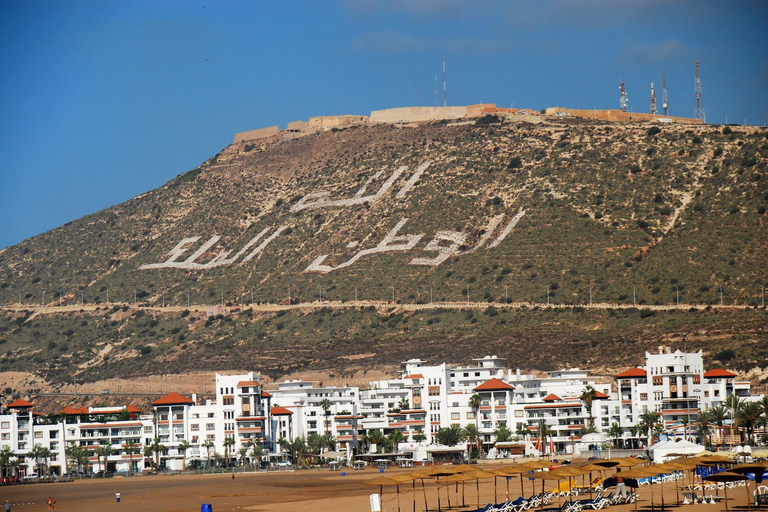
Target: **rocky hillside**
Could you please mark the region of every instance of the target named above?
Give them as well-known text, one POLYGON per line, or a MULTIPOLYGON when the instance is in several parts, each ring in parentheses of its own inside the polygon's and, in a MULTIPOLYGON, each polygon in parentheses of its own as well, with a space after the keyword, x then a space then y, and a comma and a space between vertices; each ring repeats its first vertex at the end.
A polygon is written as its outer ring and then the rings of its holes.
POLYGON ((565 364, 608 368, 641 363, 643 350, 662 343, 678 343, 682 332, 689 332, 688 345, 736 368, 750 368, 768 359, 767 315, 763 303, 768 243, 768 131, 758 128, 686 127, 557 120, 536 124, 487 117, 468 124, 437 123, 415 127, 380 125, 330 131, 292 140, 271 140, 233 144, 199 167, 146 194, 0 251, 0 371, 34 371, 53 381, 187 371, 203 369, 253 368, 274 376, 300 369, 352 370, 393 365, 407 357, 461 362, 490 352, 509 359, 509 366, 546 369, 565 364), (318 304, 292 309, 258 306, 258 304, 318 304), (684 304, 683 308, 663 310, 643 306, 684 304), (606 309, 584 308, 592 302, 613 305, 606 309), (455 303, 415 309, 405 305, 455 303), (548 309, 545 304, 574 306, 548 309), (454 307, 465 300, 473 307, 454 307))

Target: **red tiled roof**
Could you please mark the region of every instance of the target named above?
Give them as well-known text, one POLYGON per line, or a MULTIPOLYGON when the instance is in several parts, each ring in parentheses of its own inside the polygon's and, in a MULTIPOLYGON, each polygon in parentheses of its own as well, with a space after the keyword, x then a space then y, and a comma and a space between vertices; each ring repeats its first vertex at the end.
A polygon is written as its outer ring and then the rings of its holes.
POLYGON ((594 398, 601 399, 609 398, 611 397, 607 394, 603 393, 599 391, 595 391, 595 395, 594 398))
POLYGON ((616 378, 647 378, 647 373, 645 369, 639 368, 634 368, 616 375, 616 378))
POLYGON ((404 379, 424 379, 424 376, 421 374, 410 374, 412 375, 407 375, 402 378, 404 379))
POLYGON ((277 406, 279 407, 273 407, 271 410, 271 414, 274 415, 292 415, 294 411, 290 411, 288 408, 277 406))
POLYGON ((172 392, 161 398, 151 403, 153 406, 162 405, 178 405, 185 404, 194 405, 193 400, 178 393, 172 392))
POLYGON ((75 408, 71 406, 67 406, 59 412, 59 414, 72 415, 76 415, 87 414, 87 409, 85 413, 84 414, 83 409, 84 408, 75 408))
POLYGON ((10 403, 7 407, 10 408, 26 408, 33 407, 34 404, 31 403, 23 399, 19 398, 10 403))
POLYGON ((260 383, 256 381, 239 381, 236 387, 251 387, 255 386, 256 387, 260 386, 260 383))
POLYGON ((544 400, 543 401, 547 402, 554 401, 558 401, 562 399, 556 395, 552 393, 551 393, 542 399, 544 400))
POLYGON ((134 405, 129 405, 125 408, 127 412, 132 413, 141 413, 142 411, 141 409, 134 405))
POLYGON ((703 374, 704 378, 731 378, 736 376, 736 374, 731 372, 724 369, 718 369, 713 369, 708 371, 703 374))
POLYGON ((261 395, 263 399, 264 398, 270 397, 274 396, 265 391, 262 391, 261 395))
POLYGON ((515 387, 506 383, 497 378, 493 378, 474 388, 474 391, 483 391, 506 390, 511 390, 515 387))

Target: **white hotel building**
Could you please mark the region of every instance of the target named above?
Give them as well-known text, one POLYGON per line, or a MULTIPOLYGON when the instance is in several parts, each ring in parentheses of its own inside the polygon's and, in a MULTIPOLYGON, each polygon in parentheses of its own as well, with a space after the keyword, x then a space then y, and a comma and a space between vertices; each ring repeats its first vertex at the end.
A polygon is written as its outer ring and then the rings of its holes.
POLYGON ((197 397, 171 393, 152 402, 153 409, 144 413, 131 405, 125 408, 66 408, 59 414, 65 421, 47 425, 29 402, 18 398, 0 410, 0 450, 7 446, 24 462, 20 469, 21 476, 37 471, 28 453, 38 444, 50 450, 49 467, 54 474, 68 472, 63 466, 66 445, 72 443, 91 451, 106 443, 113 448, 105 469, 93 452, 90 459, 93 469, 127 470, 133 462, 134 471, 142 471, 155 457, 143 457, 143 447, 151 445, 156 437, 165 448, 160 457, 162 467, 177 469, 206 462, 215 452, 237 460, 240 449, 258 442, 273 458, 281 455, 280 439, 289 441, 312 434, 331 434, 337 441, 337 450, 351 457, 357 450, 359 437, 370 430, 401 431, 406 441, 401 448, 422 454, 440 428, 475 423, 479 429, 486 452, 495 445, 495 430, 505 425, 513 434, 528 429, 528 446, 542 420, 555 432, 552 441, 558 451, 569 453, 587 448, 580 443, 580 430, 589 424, 590 412, 580 397, 586 385, 597 390, 590 415, 598 432, 606 433, 613 423, 622 426, 624 440, 639 444, 645 443, 645 433, 631 433, 646 410, 660 413, 664 428, 672 434, 683 421, 695 421, 699 412, 722 403, 732 394, 750 401, 761 398, 750 395, 750 383, 736 381, 733 373, 720 369, 704 370, 701 352, 685 353, 660 347, 658 353, 646 353, 646 365, 617 374, 614 383, 597 383, 586 369, 562 369, 543 375, 524 374, 504 368, 502 359, 492 356, 475 359, 470 366, 432 365, 417 359, 404 362, 399 378, 370 382, 369 388, 322 386, 317 382, 289 381, 278 383, 276 389, 264 390, 259 374, 216 375, 216 397, 198 404, 197 397), (124 449, 131 440, 142 450, 130 457, 124 449), (471 396, 480 396, 480 406, 476 411, 470 407, 471 396), (419 443, 413 438, 421 433, 427 440, 419 443))

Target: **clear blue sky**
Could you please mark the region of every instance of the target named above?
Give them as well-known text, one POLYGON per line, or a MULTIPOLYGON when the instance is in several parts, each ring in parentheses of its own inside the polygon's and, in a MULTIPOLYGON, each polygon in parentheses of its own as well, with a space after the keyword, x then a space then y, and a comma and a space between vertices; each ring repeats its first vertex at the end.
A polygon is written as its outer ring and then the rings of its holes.
POLYGON ((312 1, 0 1, 0 249, 147 191, 194 167, 230 143, 235 132, 321 115, 368 114, 370 110, 418 104, 420 83, 423 105, 434 105, 434 75, 446 55, 449 105, 489 102, 537 109, 557 105, 579 108, 619 108, 618 81, 626 82, 632 110, 648 112, 650 80, 654 80, 660 96, 662 72, 667 74, 671 115, 692 116, 694 104, 694 60, 700 60, 704 103, 708 123, 736 122, 762 125, 768 121, 768 1, 621 1, 617 0, 521 1, 428 0, 312 1))

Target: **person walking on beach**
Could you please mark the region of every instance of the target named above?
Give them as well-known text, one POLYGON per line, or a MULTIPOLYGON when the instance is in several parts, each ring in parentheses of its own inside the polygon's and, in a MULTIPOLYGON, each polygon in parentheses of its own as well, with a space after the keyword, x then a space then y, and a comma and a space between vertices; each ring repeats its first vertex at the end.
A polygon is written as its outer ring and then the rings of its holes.
POLYGON ((11 505, 9 501, 7 500, 6 499, 5 508, 5 512, 11 512, 11 505))
POLYGON ((619 473, 621 472, 621 468, 617 468, 617 473, 615 477, 616 483, 616 491, 625 501, 627 497, 627 492, 626 481, 625 477, 621 476, 619 473))
POLYGON ((235 479, 235 472, 233 468, 232 478, 233 482, 235 479))
POLYGON ((55 496, 53 496, 51 497, 51 501, 52 509, 55 510, 56 510, 56 500, 55 496))
POLYGON ((47 501, 48 509, 48 510, 52 510, 52 498, 53 497, 49 496, 47 501))

